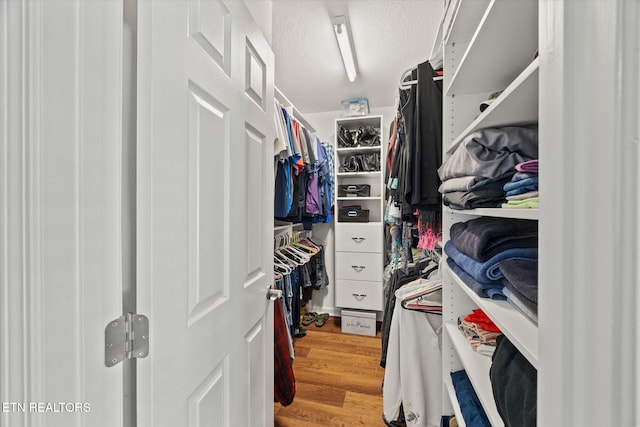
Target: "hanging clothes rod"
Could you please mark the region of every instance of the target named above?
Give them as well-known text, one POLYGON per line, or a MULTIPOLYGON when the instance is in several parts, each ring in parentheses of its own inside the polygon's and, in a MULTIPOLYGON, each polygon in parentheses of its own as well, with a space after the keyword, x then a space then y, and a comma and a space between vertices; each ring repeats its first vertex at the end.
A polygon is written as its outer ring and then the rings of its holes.
MULTIPOLYGON (((404 71, 402 74, 399 87, 405 89, 403 88, 408 88, 409 86, 417 84, 418 80, 411 80, 407 81, 403 80, 405 79, 409 76, 411 72, 417 69, 417 65, 416 67, 412 67, 404 71)), ((443 80, 443 76, 434 76, 432 81, 438 81, 443 80)))
POLYGON ((307 130, 311 132, 315 132, 315 130, 308 121, 303 115, 284 94, 274 85, 274 97, 285 107, 291 108, 292 112, 292 116, 302 124, 307 130))
MULTIPOLYGON (((409 81, 405 81, 401 86, 413 85, 417 83, 419 81, 415 80, 411 80, 409 81)), ((443 80, 443 76, 434 76, 433 79, 433 81, 438 81, 443 80)))

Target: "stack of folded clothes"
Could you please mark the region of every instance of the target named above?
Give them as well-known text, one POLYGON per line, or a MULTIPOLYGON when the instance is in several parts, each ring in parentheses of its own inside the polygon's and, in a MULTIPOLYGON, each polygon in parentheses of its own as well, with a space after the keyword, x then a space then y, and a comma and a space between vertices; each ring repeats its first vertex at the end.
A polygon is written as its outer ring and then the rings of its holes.
POLYGON ((458 328, 467 339, 474 350, 480 354, 487 356, 492 356, 495 349, 497 336, 501 335, 501 331, 481 309, 474 309, 472 313, 468 314, 464 319, 458 318, 458 328))
POLYGON ((507 296, 507 300, 535 323, 537 324, 538 273, 538 264, 537 260, 516 259, 502 261, 500 265, 500 270, 504 276, 502 281, 505 286, 503 293, 507 296))
POLYGON ((506 183, 503 188, 506 193, 507 202, 502 205, 503 208, 538 208, 539 204, 538 179, 538 160, 532 160, 518 164, 515 168, 516 172, 510 182, 506 183))
POLYGON ((442 182, 439 190, 443 195, 443 203, 454 209, 470 209, 482 207, 500 207, 505 200, 506 195, 503 187, 514 175, 516 165, 538 158, 538 130, 537 125, 525 127, 517 127, 489 128, 473 132, 465 138, 452 154, 441 166, 437 171, 442 182))
POLYGON ((503 281, 504 275, 500 268, 501 263, 510 260, 537 260, 538 250, 537 246, 538 234, 536 221, 487 217, 482 217, 455 224, 450 228, 450 239, 445 245, 444 250, 447 255, 447 263, 457 276, 470 288, 481 297, 502 300, 507 300, 504 290, 505 285, 503 281))

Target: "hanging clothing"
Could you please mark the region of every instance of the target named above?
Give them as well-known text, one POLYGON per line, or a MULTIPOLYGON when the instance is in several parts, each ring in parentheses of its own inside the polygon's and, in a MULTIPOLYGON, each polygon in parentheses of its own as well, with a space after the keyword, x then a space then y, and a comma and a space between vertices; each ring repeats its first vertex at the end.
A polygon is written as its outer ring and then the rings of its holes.
POLYGON ((317 254, 313 256, 310 262, 310 278, 313 289, 319 290, 328 286, 329 284, 329 280, 328 275, 326 271, 325 256, 325 250, 323 246, 319 245, 320 250, 317 254))
POLYGON ((406 78, 414 82, 407 87, 400 87, 397 115, 392 123, 386 165, 386 193, 387 201, 384 219, 392 237, 402 236, 399 241, 393 239, 389 259, 396 268, 401 261, 405 265, 412 260, 412 246, 427 250, 433 250, 442 239, 442 196, 438 190, 441 184, 438 171, 442 163, 442 80, 432 80, 437 74, 427 61, 416 66, 406 78), (415 243, 409 232, 417 225, 417 239, 415 243), (401 226, 400 233, 393 228, 401 226))
MULTIPOLYGON (((277 262, 273 265, 278 273, 279 278, 273 280, 276 288, 282 290, 282 296, 284 315, 290 335, 294 337, 299 337, 301 332, 300 321, 301 309, 305 302, 311 299, 311 289, 320 289, 329 285, 329 279, 325 268, 324 253, 324 247, 314 242, 308 237, 296 243, 296 249, 289 243, 277 247, 274 253, 274 258, 277 262), (304 254, 296 254, 294 249, 304 252, 304 254)), ((294 238, 290 235, 289 242, 294 238)))
POLYGON ((274 156, 278 157, 287 158, 292 156, 291 146, 290 146, 288 138, 285 131, 285 125, 283 119, 280 104, 275 100, 274 121, 276 133, 276 137, 274 141, 274 156))
POLYGON ((442 163, 442 81, 434 81, 433 77, 437 75, 428 61, 417 65, 417 79, 415 95, 415 118, 409 131, 413 133, 412 141, 414 145, 412 158, 410 191, 405 195, 409 204, 414 207, 433 208, 440 208, 441 198, 438 189, 440 182, 437 171, 442 163))
POLYGON ((281 298, 274 301, 274 400, 281 403, 284 406, 288 406, 293 402, 296 390, 295 385, 295 379, 289 352, 289 344, 290 338, 284 316, 281 298))
POLYGON ((328 179, 327 183, 328 189, 328 193, 329 207, 333 203, 335 191, 335 184, 334 180, 335 172, 335 165, 334 156, 333 145, 326 142, 320 142, 321 146, 323 149, 326 160, 325 166, 328 170, 325 175, 328 179))
MULTIPOLYGON (((424 268, 428 266, 431 261, 426 258, 409 267, 406 272, 399 269, 394 271, 391 277, 385 296, 384 312, 381 330, 381 336, 382 344, 380 366, 384 368, 386 365, 387 351, 389 344, 389 335, 396 302, 395 291, 404 285, 411 282, 420 277, 424 268)), ((431 265, 437 267, 437 264, 433 263, 431 265)))
POLYGON ((442 326, 442 317, 438 315, 402 309, 402 300, 404 296, 432 283, 427 281, 404 286, 395 292, 396 299, 394 313, 390 328, 389 343, 383 386, 383 401, 384 419, 395 420, 400 416, 400 409, 402 405, 406 425, 414 427, 439 427, 442 407, 442 379, 440 342, 442 326))
POLYGON ((304 222, 306 229, 310 229, 312 223, 325 222, 332 222, 331 207, 333 199, 333 147, 327 143, 325 148, 315 134, 311 133, 299 122, 288 113, 286 109, 276 102, 274 121, 276 125, 275 156, 275 179, 274 218, 281 220, 297 223, 304 222))

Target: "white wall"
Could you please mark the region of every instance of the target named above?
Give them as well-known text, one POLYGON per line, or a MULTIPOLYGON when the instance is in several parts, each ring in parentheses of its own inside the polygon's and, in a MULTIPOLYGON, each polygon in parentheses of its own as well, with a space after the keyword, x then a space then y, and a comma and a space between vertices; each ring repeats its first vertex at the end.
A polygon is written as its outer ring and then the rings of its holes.
MULTIPOLYGON (((310 311, 323 312, 329 313, 333 315, 340 315, 340 309, 335 307, 335 295, 334 291, 335 287, 334 248, 334 224, 318 224, 314 225, 313 236, 326 242, 325 248, 326 252, 325 256, 326 268, 329 277, 330 285, 320 291, 314 290, 312 302, 308 308, 310 311)), ((304 114, 304 116, 310 124, 314 127, 316 134, 322 141, 326 141, 335 145, 334 120, 342 117, 342 110, 336 110, 327 112, 304 114)), ((382 140, 385 145, 388 143, 389 127, 395 113, 395 109, 392 105, 388 107, 374 108, 371 109, 371 115, 383 115, 384 128, 382 134, 382 140)))
POLYGON ((271 47, 272 42, 272 16, 273 6, 271 0, 244 0, 245 4, 271 47))

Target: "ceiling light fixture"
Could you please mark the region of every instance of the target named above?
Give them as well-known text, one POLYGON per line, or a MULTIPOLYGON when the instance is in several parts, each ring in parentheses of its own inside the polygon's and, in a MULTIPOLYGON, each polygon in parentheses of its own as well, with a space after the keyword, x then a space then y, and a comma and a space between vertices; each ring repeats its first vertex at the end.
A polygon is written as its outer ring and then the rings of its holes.
POLYGON ((337 16, 333 18, 333 27, 347 75, 349 80, 353 82, 355 79, 357 74, 354 53, 352 47, 351 35, 349 29, 346 17, 344 16, 337 16))

